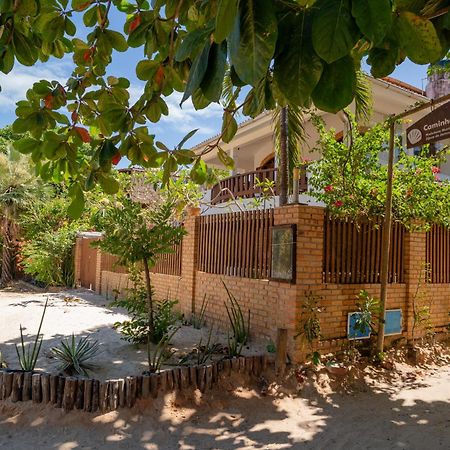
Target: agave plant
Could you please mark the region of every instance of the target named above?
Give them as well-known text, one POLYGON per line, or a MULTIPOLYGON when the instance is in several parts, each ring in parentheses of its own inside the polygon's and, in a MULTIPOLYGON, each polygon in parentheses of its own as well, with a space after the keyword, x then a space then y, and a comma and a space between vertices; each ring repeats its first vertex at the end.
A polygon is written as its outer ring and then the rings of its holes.
POLYGON ((36 337, 33 345, 29 344, 25 344, 22 325, 20 325, 20 329, 21 339, 20 347, 16 344, 15 346, 20 366, 23 371, 33 371, 36 365, 37 359, 39 355, 41 349, 43 338, 43 334, 41 334, 41 330, 42 326, 48 303, 48 297, 44 306, 44 307, 36 337))
POLYGON ((69 339, 62 340, 60 346, 52 348, 52 355, 61 362, 58 368, 60 370, 71 375, 74 374, 89 376, 89 372, 94 370, 98 367, 88 361, 95 357, 99 352, 99 345, 98 341, 90 341, 87 337, 83 337, 77 342, 73 333, 69 341, 69 339))

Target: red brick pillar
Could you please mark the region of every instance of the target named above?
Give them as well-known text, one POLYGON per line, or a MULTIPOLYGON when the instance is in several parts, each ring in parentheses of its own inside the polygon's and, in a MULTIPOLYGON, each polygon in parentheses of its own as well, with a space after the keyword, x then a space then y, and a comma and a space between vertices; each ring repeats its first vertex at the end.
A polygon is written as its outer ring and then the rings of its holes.
POLYGON ((102 272, 103 269, 102 264, 102 253, 99 247, 98 249, 97 247, 96 267, 95 282, 95 290, 97 294, 101 294, 102 288, 101 290, 102 272))
MULTIPOLYGON (((412 336, 412 328, 414 319, 413 308, 414 297, 417 295, 417 291, 420 281, 421 285, 421 292, 426 293, 427 288, 425 280, 426 274, 425 270, 426 256, 426 232, 422 231, 412 231, 405 234, 404 262, 405 268, 406 300, 405 310, 403 313, 403 326, 408 341, 412 336)), ((416 329, 415 335, 421 331, 416 329)))
POLYGON ((194 309, 195 295, 195 288, 198 252, 199 222, 199 217, 194 213, 187 218, 184 223, 186 234, 183 239, 182 246, 181 276, 179 302, 181 310, 185 315, 189 319, 194 309))
POLYGON ((74 283, 76 287, 80 286, 81 271, 82 249, 82 239, 81 237, 77 237, 76 239, 74 257, 74 283))
POLYGON ((294 204, 296 205, 288 205, 275 209, 274 218, 274 225, 294 224, 296 228, 296 272, 294 284, 284 283, 279 283, 280 294, 277 315, 277 327, 288 329, 288 350, 292 357, 297 361, 301 360, 304 356, 301 351, 300 341, 292 339, 297 332, 302 308, 302 301, 306 293, 310 291, 314 292, 322 288, 323 229, 324 213, 324 208, 294 204))

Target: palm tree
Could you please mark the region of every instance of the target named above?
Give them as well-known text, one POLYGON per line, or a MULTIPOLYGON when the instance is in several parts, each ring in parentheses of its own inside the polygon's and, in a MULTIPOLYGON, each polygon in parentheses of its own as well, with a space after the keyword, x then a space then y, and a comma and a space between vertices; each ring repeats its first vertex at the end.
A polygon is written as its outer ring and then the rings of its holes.
POLYGON ((30 160, 13 149, 12 145, 7 145, 0 154, 0 209, 1 231, 3 236, 2 243, 2 260, 1 267, 0 286, 4 286, 12 281, 14 273, 15 250, 18 228, 18 220, 19 216, 33 196, 36 190, 36 178, 32 173, 30 160))

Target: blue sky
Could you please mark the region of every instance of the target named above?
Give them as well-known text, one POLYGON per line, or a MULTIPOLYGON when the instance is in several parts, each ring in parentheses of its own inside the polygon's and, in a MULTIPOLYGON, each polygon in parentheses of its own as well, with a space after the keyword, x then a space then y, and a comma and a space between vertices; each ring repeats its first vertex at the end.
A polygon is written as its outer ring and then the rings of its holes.
MULTIPOLYGON (((149 124, 150 132, 156 134, 157 138, 170 147, 175 145, 186 133, 193 129, 198 128, 199 130, 190 143, 195 144, 215 134, 220 130, 221 122, 221 108, 217 105, 213 105, 204 110, 196 111, 189 101, 184 103, 183 108, 178 107, 182 94, 176 94, 166 99, 170 113, 157 124, 149 124)), ((35 81, 42 79, 57 80, 63 83, 69 77, 73 67, 71 58, 67 57, 61 60, 53 59, 44 64, 38 64, 33 67, 24 67, 17 63, 9 75, 0 74, 0 85, 2 89, 0 96, 0 127, 13 122, 15 115, 15 103, 19 100, 24 98, 26 91, 35 81)), ((130 94, 133 98, 137 99, 144 84, 136 78, 134 69, 138 60, 143 59, 142 49, 131 49, 124 54, 115 53, 114 58, 109 70, 109 74, 117 76, 125 76, 131 80, 130 94)), ((425 88, 426 66, 418 66, 407 60, 400 66, 396 70, 391 76, 421 88, 425 88)), ((111 19, 116 28, 121 28, 120 24, 123 20, 123 16, 119 17, 117 14, 111 19)))

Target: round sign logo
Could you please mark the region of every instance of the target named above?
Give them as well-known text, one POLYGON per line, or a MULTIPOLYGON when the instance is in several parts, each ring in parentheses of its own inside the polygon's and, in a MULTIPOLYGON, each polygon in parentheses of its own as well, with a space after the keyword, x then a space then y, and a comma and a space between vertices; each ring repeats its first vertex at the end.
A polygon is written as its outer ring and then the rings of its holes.
POLYGON ((413 145, 421 141, 423 135, 421 131, 419 129, 415 128, 411 130, 410 130, 408 134, 408 139, 410 142, 413 145))

